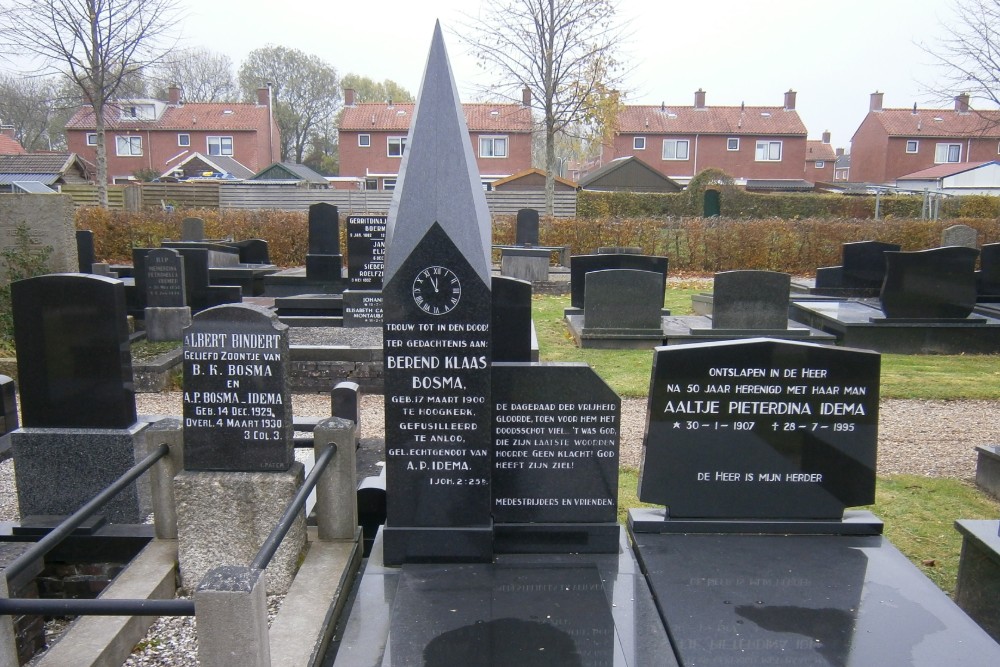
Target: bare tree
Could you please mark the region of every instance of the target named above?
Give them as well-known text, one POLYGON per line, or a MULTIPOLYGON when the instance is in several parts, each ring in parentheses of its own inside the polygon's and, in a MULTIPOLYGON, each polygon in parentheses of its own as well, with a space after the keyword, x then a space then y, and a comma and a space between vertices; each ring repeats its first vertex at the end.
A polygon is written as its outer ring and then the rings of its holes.
POLYGON ((151 78, 155 80, 159 97, 164 98, 168 87, 174 85, 181 86, 184 101, 206 103, 234 101, 239 95, 239 90, 236 84, 232 60, 225 54, 217 53, 201 47, 175 51, 152 72, 151 78))
POLYGON ((55 77, 28 77, 4 74, 0 76, 0 119, 4 124, 13 126, 15 139, 28 151, 49 150, 59 147, 59 129, 53 127, 57 112, 58 85, 55 77))
POLYGON ((995 107, 1000 106, 1000 0, 955 0, 952 7, 955 15, 940 25, 944 35, 931 44, 920 44, 921 48, 932 57, 941 74, 940 82, 927 86, 928 92, 941 101, 949 100, 962 93, 969 93, 971 99, 986 102, 995 107))
POLYGON ((273 93, 274 116, 280 130, 282 145, 281 150, 282 158, 301 163, 313 133, 337 112, 341 99, 339 77, 335 68, 317 56, 281 46, 267 46, 250 52, 239 69, 238 81, 246 99, 255 99, 257 89, 263 84, 271 84, 273 93))
POLYGON ((486 89, 496 97, 520 102, 522 87, 531 90, 531 105, 541 116, 540 124, 545 137, 546 215, 552 215, 554 192, 554 176, 558 171, 556 156, 556 136, 582 126, 609 128, 618 109, 617 89, 622 79, 616 55, 623 28, 616 23, 616 0, 503 0, 489 6, 479 18, 467 26, 459 37, 468 44, 483 66, 497 75, 496 83, 486 89))
POLYGON ((43 72, 58 72, 67 75, 78 88, 84 100, 92 106, 95 118, 98 192, 100 206, 107 206, 107 157, 105 141, 106 109, 119 92, 122 85, 162 59, 165 51, 161 43, 177 25, 177 0, 1 0, 4 11, 0 15, 0 43, 11 52, 37 59, 43 72))

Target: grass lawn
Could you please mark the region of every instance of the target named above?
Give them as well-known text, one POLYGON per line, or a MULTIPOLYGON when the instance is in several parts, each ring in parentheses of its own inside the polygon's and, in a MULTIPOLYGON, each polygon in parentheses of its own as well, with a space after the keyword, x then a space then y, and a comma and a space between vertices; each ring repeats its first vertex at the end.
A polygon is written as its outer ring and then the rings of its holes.
MULTIPOLYGON (((1000 504, 962 480, 901 475, 878 478, 875 504, 868 508, 884 521, 886 537, 945 592, 953 594, 962 539, 953 526, 955 519, 995 519, 1000 517, 1000 504)), ((883 398, 938 400, 1000 400, 1000 355, 939 355, 913 356, 882 355, 881 394, 883 398)), ((569 306, 569 296, 539 295, 533 299, 533 312, 542 361, 585 361, 623 397, 643 397, 647 395, 652 361, 652 350, 581 350, 576 347, 563 321, 563 310, 569 306)), ((665 304, 674 315, 691 314, 691 295, 706 291, 706 283, 693 282, 670 286, 665 304)), ((638 470, 623 467, 619 479, 619 520, 624 522, 628 508, 641 506, 636 493, 638 470)))

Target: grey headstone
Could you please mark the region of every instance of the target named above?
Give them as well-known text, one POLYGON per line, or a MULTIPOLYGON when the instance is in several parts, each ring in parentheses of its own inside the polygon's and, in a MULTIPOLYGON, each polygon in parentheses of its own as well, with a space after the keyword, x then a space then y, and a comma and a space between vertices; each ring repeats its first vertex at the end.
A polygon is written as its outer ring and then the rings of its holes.
POLYGON ((184 262, 179 252, 175 250, 166 248, 159 248, 148 251, 145 258, 145 276, 146 306, 153 308, 170 308, 186 306, 186 298, 184 274, 184 262))
POLYGON ((518 209, 516 220, 515 241, 516 245, 529 246, 534 246, 539 244, 539 216, 538 211, 531 209, 518 209))
POLYGON ((978 248, 978 234, 977 230, 966 225, 958 224, 945 228, 942 233, 941 242, 941 247, 955 246, 959 246, 971 248, 978 248))
MULTIPOLYGON (((77 256, 73 199, 68 195, 25 194, 21 195, 0 197, 0 251, 16 248, 18 243, 17 228, 23 224, 26 228, 33 248, 50 247, 52 251, 45 264, 47 271, 52 273, 77 272, 80 268, 77 256)), ((0 271, 7 264, 0 254, 0 271)))
POLYGON ((625 269, 611 269, 588 272, 585 276, 584 331, 604 330, 625 332, 632 331, 661 331, 661 312, 663 305, 663 275, 657 272, 625 269))
POLYGON ((767 271, 744 270, 715 273, 712 323, 713 329, 764 329, 769 330, 786 329, 788 320, 788 305, 790 286, 790 274, 767 271))
POLYGON ((181 241, 196 242, 205 240, 205 224, 203 219, 190 217, 182 220, 181 241))
POLYGON ((360 387, 357 382, 343 381, 336 384, 331 391, 331 416, 353 421, 357 426, 356 433, 359 440, 360 438, 361 426, 360 387))

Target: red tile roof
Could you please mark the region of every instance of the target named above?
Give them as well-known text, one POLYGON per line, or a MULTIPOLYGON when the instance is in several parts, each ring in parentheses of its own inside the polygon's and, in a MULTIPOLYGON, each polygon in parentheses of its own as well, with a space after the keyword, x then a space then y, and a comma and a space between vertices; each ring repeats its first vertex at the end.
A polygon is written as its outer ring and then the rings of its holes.
MULTIPOLYGON (((345 107, 339 125, 339 130, 350 131, 393 131, 406 132, 409 128, 415 105, 411 103, 401 103, 390 106, 383 103, 363 103, 350 107, 345 107)), ((530 109, 517 104, 492 104, 471 103, 462 105, 469 130, 473 132, 531 132, 533 126, 530 109)))
POLYGON ((917 109, 915 114, 912 109, 885 109, 877 112, 870 112, 869 116, 881 124, 889 136, 914 137, 977 137, 1000 138, 1000 111, 966 112, 962 113, 955 110, 939 110, 917 109))
POLYGON ((835 161, 837 157, 835 151, 831 145, 817 140, 808 140, 806 150, 806 161, 835 161))
POLYGON ((710 106, 702 108, 691 107, 630 105, 623 108, 619 113, 617 131, 621 134, 714 134, 737 135, 807 135, 807 130, 795 110, 787 110, 781 107, 728 107, 710 106))
MULTIPOLYGON (((120 107, 113 105, 105 109, 106 129, 171 130, 188 130, 251 131, 267 126, 268 111, 267 107, 248 103, 189 103, 177 106, 167 106, 157 120, 144 120, 133 118, 121 119, 120 107)), ((80 107, 66 126, 66 130, 90 130, 95 128, 95 118, 92 106, 80 107)))
POLYGON ((954 163, 939 164, 929 168, 898 177, 897 180, 926 180, 943 178, 979 168, 985 165, 996 164, 998 161, 986 161, 982 162, 954 163))
POLYGON ((6 155, 23 154, 27 152, 20 143, 15 139, 5 134, 0 134, 0 155, 6 155))

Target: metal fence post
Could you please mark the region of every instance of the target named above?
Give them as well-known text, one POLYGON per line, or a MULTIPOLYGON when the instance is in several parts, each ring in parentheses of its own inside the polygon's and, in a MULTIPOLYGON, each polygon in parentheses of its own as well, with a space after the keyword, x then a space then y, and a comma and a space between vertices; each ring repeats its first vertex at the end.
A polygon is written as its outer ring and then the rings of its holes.
POLYGON ((271 666, 266 597, 266 578, 262 570, 240 566, 222 566, 210 570, 199 584, 194 596, 196 621, 198 632, 198 659, 202 665, 230 665, 242 667, 267 667, 271 666))
POLYGON ((356 425, 353 421, 332 417, 318 423, 314 430, 314 448, 317 457, 330 442, 337 444, 337 452, 316 485, 316 512, 318 532, 320 540, 353 539, 358 526, 356 466, 356 425))

